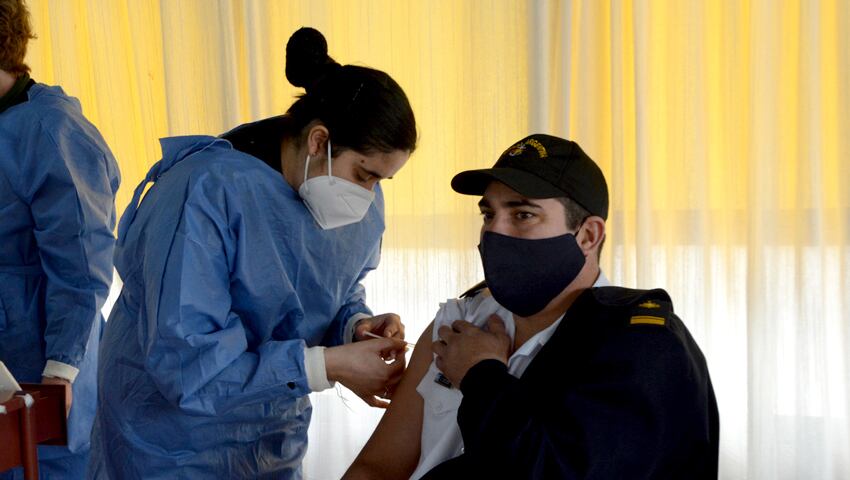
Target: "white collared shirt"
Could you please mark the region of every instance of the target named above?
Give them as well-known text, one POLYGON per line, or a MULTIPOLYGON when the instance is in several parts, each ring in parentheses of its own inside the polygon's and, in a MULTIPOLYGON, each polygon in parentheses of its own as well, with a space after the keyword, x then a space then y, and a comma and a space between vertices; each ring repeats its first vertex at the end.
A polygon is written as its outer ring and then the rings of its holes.
MULTIPOLYGON (((417 480, 437 465, 463 453, 463 441, 457 422, 457 412, 462 399, 462 393, 456 388, 448 388, 435 380, 441 375, 433 361, 417 388, 417 392, 423 397, 423 417, 421 441, 421 452, 418 466, 410 478, 417 480)), ((506 309, 500 305, 488 294, 480 294, 470 298, 449 300, 441 306, 433 322, 432 339, 436 341, 438 328, 444 325, 449 326, 456 320, 463 319, 481 328, 493 313, 502 317, 507 332, 513 341, 516 330, 513 315, 506 309)), ((508 360, 508 372, 519 379, 541 349, 552 336, 563 318, 563 315, 548 327, 535 334, 515 351, 508 360)), ((610 282, 601 270, 593 287, 609 286, 610 282)))

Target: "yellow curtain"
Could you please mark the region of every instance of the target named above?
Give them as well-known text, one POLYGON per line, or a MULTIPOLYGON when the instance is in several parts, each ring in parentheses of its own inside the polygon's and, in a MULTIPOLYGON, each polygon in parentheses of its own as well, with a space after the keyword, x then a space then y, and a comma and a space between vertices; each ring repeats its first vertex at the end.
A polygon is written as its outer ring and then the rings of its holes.
POLYGON ((700 344, 708 360, 721 411, 721 478, 846 478, 850 471, 850 203, 850 3, 845 0, 673 0, 639 1, 535 1, 532 13, 538 28, 531 86, 532 130, 551 131, 575 139, 602 165, 611 186, 612 208, 603 266, 615 283, 642 288, 663 287, 670 292, 678 312, 700 344))
MULTIPOLYGON (((452 295, 476 277, 474 255, 470 254, 461 265, 445 265, 441 274, 454 280, 436 285, 415 268, 417 253, 435 249, 454 251, 474 245, 477 227, 458 220, 458 213, 473 210, 448 187, 453 173, 474 165, 486 165, 507 145, 527 132, 528 119, 527 30, 528 7, 522 3, 493 0, 475 2, 366 0, 357 1, 121 0, 28 0, 37 39, 31 43, 27 60, 37 81, 59 85, 81 100, 85 114, 102 132, 120 164, 123 179, 116 203, 120 214, 149 167, 159 158, 158 138, 172 135, 221 133, 241 123, 282 113, 302 91, 288 84, 284 76, 284 48, 289 35, 301 26, 314 26, 328 37, 331 55, 340 62, 362 64, 387 71, 403 86, 416 112, 420 134, 419 150, 398 177, 385 185, 389 225, 385 241, 385 256, 404 250, 405 273, 410 273, 410 290, 439 289, 439 298, 452 295)), ((421 315, 431 315, 435 299, 420 303, 421 315)))
MULTIPOLYGON (((381 267, 366 280, 373 309, 401 313, 412 341, 429 322, 439 303, 482 278, 476 247, 479 224, 474 199, 451 192, 450 176, 463 169, 489 166, 510 143, 535 130, 575 139, 601 165, 610 185, 612 206, 602 264, 613 283, 636 288, 665 287, 708 358, 721 409, 721 478, 840 478, 850 475, 850 195, 850 28, 850 4, 845 0, 614 0, 610 1, 406 0, 28 0, 38 40, 32 41, 28 58, 36 80, 59 85, 82 101, 84 112, 100 129, 118 159, 124 180, 116 203, 122 211, 133 189, 159 155, 157 138, 183 134, 218 134, 238 124, 284 112, 298 92, 284 79, 284 47, 289 35, 301 25, 315 26, 328 37, 331 55, 343 63, 359 63, 387 71, 405 88, 420 122, 420 148, 395 180, 386 182, 387 224, 381 267)), ((350 395, 318 394, 305 473, 306 478, 337 478, 368 437, 380 414, 350 395)))

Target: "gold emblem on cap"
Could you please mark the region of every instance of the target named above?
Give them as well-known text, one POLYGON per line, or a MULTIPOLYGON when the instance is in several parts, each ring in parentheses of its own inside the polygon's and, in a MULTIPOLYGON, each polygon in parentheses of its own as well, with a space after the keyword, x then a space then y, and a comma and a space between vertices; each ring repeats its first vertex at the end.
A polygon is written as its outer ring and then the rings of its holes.
POLYGON ((545 148, 541 143, 534 139, 528 139, 523 141, 522 141, 511 147, 508 151, 508 156, 517 156, 522 154, 525 150, 527 146, 531 146, 537 150, 539 158, 546 158, 548 154, 545 148))

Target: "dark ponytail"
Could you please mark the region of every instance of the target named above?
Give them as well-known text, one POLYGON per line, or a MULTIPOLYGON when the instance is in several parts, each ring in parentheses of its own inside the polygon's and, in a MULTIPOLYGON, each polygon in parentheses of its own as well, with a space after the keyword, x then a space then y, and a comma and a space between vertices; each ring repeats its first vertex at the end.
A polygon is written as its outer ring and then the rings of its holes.
POLYGON ((288 109, 285 136, 299 140, 304 128, 313 121, 319 121, 328 128, 335 151, 349 149, 366 154, 372 152, 413 151, 416 146, 416 128, 414 115, 407 98, 400 86, 386 73, 374 69, 350 65, 341 66, 328 56, 326 39, 317 30, 305 27, 295 32, 288 41, 286 49, 286 78, 295 86, 306 88, 306 92, 288 109))

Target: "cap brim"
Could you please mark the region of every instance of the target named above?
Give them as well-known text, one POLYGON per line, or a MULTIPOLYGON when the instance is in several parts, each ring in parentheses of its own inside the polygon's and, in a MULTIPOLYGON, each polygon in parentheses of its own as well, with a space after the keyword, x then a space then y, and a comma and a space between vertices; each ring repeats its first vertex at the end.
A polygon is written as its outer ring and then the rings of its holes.
POLYGON ((451 182, 452 189, 459 193, 469 195, 482 195, 490 183, 495 180, 501 182, 522 195, 529 198, 550 198, 567 196, 567 194, 550 183, 533 174, 521 170, 510 168, 493 168, 465 171, 455 175, 451 182))

